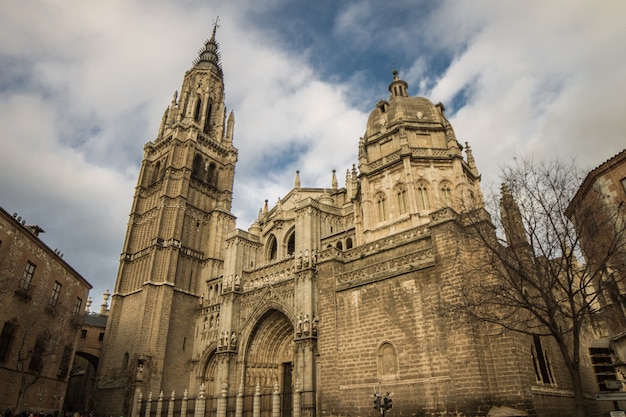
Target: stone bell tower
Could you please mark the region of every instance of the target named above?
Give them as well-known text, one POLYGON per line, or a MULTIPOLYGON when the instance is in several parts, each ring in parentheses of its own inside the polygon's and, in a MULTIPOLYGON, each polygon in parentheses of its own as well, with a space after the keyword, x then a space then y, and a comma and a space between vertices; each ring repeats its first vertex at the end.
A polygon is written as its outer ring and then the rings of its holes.
POLYGON ((238 152, 233 143, 234 114, 226 115, 223 77, 214 27, 212 35, 201 50, 191 69, 185 73, 180 95, 176 93, 164 114, 156 139, 146 144, 121 257, 98 376, 98 410, 99 414, 130 415, 133 396, 138 392, 170 392, 188 384, 187 368, 192 356, 195 324, 194 317, 206 281, 222 275, 226 233, 235 227, 235 219, 231 212, 234 173, 238 152))

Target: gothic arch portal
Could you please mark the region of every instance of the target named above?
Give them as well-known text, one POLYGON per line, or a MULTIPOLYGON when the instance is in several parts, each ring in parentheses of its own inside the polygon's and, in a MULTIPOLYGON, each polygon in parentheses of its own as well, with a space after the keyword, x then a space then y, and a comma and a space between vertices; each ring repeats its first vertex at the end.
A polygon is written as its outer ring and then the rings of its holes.
POLYGON ((252 330, 247 341, 245 352, 244 380, 245 392, 252 393, 258 384, 263 394, 273 392, 275 383, 279 385, 279 390, 284 393, 291 392, 291 376, 294 354, 294 345, 293 341, 294 333, 293 323, 284 313, 275 309, 270 309, 261 316, 252 330))
POLYGON ((217 379, 217 360, 214 349, 212 349, 205 359, 204 364, 201 370, 201 378, 200 385, 204 384, 205 388, 205 392, 210 396, 218 395, 216 379, 217 379))

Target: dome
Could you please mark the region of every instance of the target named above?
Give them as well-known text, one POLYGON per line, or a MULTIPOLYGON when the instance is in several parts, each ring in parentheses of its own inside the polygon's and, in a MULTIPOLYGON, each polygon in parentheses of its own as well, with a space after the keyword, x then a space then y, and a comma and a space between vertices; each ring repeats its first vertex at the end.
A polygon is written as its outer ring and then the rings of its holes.
POLYGON ((443 106, 434 104, 426 98, 422 97, 412 97, 408 96, 407 83, 399 78, 396 71, 394 71, 394 79, 389 86, 390 96, 389 101, 381 100, 377 103, 376 108, 369 114, 365 139, 380 133, 384 133, 393 125, 400 121, 408 124, 430 126, 442 126, 446 123, 442 113, 443 106))

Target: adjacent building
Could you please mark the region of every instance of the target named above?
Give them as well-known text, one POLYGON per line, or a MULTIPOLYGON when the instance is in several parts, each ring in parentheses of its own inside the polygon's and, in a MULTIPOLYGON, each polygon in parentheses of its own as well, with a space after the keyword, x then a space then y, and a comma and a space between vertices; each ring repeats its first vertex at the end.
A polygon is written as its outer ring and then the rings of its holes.
POLYGON ((10 409, 15 412, 30 411, 56 414, 61 411, 68 382, 68 377, 82 324, 86 302, 91 285, 63 259, 59 251, 51 249, 39 239, 38 234, 44 231, 37 225, 27 225, 17 214, 10 215, 0 207, 0 410, 10 409))
MULTIPOLYGON (((604 358, 598 367, 598 382, 605 386, 604 379, 613 380, 617 373, 622 382, 626 373, 626 150, 623 150, 588 173, 567 210, 567 215, 576 225, 586 260, 591 264, 593 269, 604 272, 598 278, 597 283, 601 296, 599 300, 603 315, 606 319, 609 335, 604 346, 596 349, 598 354, 602 353, 604 358)), ((617 389, 626 390, 622 384, 618 384, 617 389)))
POLYGON ((103 295, 103 301, 98 312, 90 312, 91 296, 88 300, 85 314, 80 332, 80 338, 77 346, 64 403, 66 412, 94 412, 95 400, 95 381, 102 348, 108 315, 108 301, 110 294, 107 290, 103 295))
MULTIPOLYGON (((492 409, 557 417, 572 408, 571 380, 549 339, 511 334, 488 337, 470 322, 453 318, 445 308, 455 300, 454 285, 484 279, 471 265, 480 250, 467 237, 472 218, 463 214, 483 207, 479 170, 469 146, 460 144, 441 104, 409 95, 409 85, 394 71, 387 99, 380 99, 371 112, 362 138, 354 140, 359 160, 345 173, 341 187, 335 172, 329 173, 328 188, 305 187, 296 171, 293 188, 271 206, 266 202, 248 230, 236 229, 231 207, 237 151, 234 145, 234 112, 226 112, 223 77, 214 30, 166 110, 155 140, 146 144, 121 256, 97 379, 97 413, 104 415, 143 415, 150 411, 145 399, 174 399, 173 409, 180 413, 182 399, 199 396, 208 416, 252 415, 257 403, 262 416, 273 411, 286 416, 373 415, 373 394, 391 392, 394 415, 485 415, 492 409)), ((596 384, 587 385, 590 411, 597 405, 592 399, 596 384)), ((582 367, 592 368, 588 357, 582 367)))

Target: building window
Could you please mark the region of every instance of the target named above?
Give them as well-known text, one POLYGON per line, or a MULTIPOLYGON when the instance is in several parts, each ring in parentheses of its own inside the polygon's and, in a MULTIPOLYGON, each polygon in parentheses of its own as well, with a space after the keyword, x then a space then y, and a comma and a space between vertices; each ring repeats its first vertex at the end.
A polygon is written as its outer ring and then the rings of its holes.
POLYGON ((0 335, 0 362, 5 362, 7 358, 15 332, 16 326, 14 322, 7 321, 4 324, 2 331, 0 335))
POLYGON ((122 365, 122 369, 125 370, 128 368, 129 360, 129 354, 130 353, 126 352, 123 357, 122 365))
POLYGON ((398 360, 396 350, 394 346, 390 342, 385 342, 379 347, 378 354, 378 367, 379 375, 383 377, 392 377, 397 375, 398 369, 398 360))
POLYGON ((612 352, 610 348, 594 347, 590 347, 589 352, 594 372, 599 389, 599 391, 609 391, 620 390, 621 384, 618 380, 615 369, 613 365, 612 352))
POLYGON ((289 237, 287 243, 287 254, 290 256, 294 255, 295 251, 295 231, 289 235, 289 237))
POLYGON ((421 210, 428 210, 430 209, 428 193, 428 190, 425 184, 422 183, 417 186, 417 192, 418 208, 421 210))
POLYGON ((207 183, 215 186, 217 183, 216 164, 213 162, 211 162, 208 167, 207 174, 207 183))
POLYGON ((105 340, 104 339, 104 332, 100 332, 98 340, 101 341, 105 340))
POLYGON ((376 199, 378 214, 379 221, 382 222, 386 220, 387 216, 386 198, 383 194, 379 194, 376 199))
POLYGON ((351 249, 353 247, 353 243, 351 238, 347 238, 346 241, 346 249, 351 249))
POLYGON ((30 361, 28 369, 35 372, 41 372, 43 368, 43 358, 46 351, 48 342, 50 338, 50 335, 46 333, 39 335, 36 341, 30 361))
POLYGON ((22 278, 20 281, 20 287, 25 290, 28 290, 32 282, 32 281, 36 267, 36 265, 29 261, 28 261, 24 270, 22 278))
POLYGON ((397 192, 398 206, 400 216, 401 215, 407 212, 407 191, 405 186, 403 185, 402 185, 398 187, 397 192))
POLYGON ((204 133, 209 133, 210 131, 210 126, 212 111, 212 104, 213 104, 211 99, 210 98, 207 107, 207 109, 205 118, 204 129, 203 128, 204 133))
POLYGON ((55 281, 51 293, 49 303, 50 306, 56 306, 57 304, 61 289, 62 285, 59 282, 55 281))
POLYGON ((151 182, 154 183, 158 181, 161 168, 161 163, 159 160, 155 165, 153 169, 151 182))
POLYGON ((451 193, 450 186, 447 184, 443 184, 441 188, 441 197, 443 205, 450 208, 452 199, 451 198, 451 193))
POLYGON ((196 101, 196 106, 194 111, 194 115, 193 117, 196 122, 197 122, 200 120, 202 105, 202 100, 200 96, 198 94, 196 101))
POLYGON ((77 296, 74 307, 73 316, 74 319, 78 318, 81 314, 82 306, 82 299, 78 297, 77 296))
POLYGON ((622 186, 624 190, 625 193, 626 191, 626 178, 623 178, 621 181, 622 186))
POLYGON ((269 245, 269 261, 273 261, 277 260, 278 253, 278 247, 276 238, 272 235, 270 238, 269 245))
POLYGON ((82 339, 86 339, 87 334, 87 330, 86 329, 82 329, 81 331, 81 335, 80 338, 82 339))
POLYGON ((65 346, 64 349, 60 365, 57 376, 59 378, 63 378, 67 377, 67 376, 72 355, 72 347, 70 346, 65 346))
POLYGON ((532 358, 537 382, 547 384, 554 384, 555 382, 547 351, 542 347, 541 340, 539 335, 533 335, 532 358))

